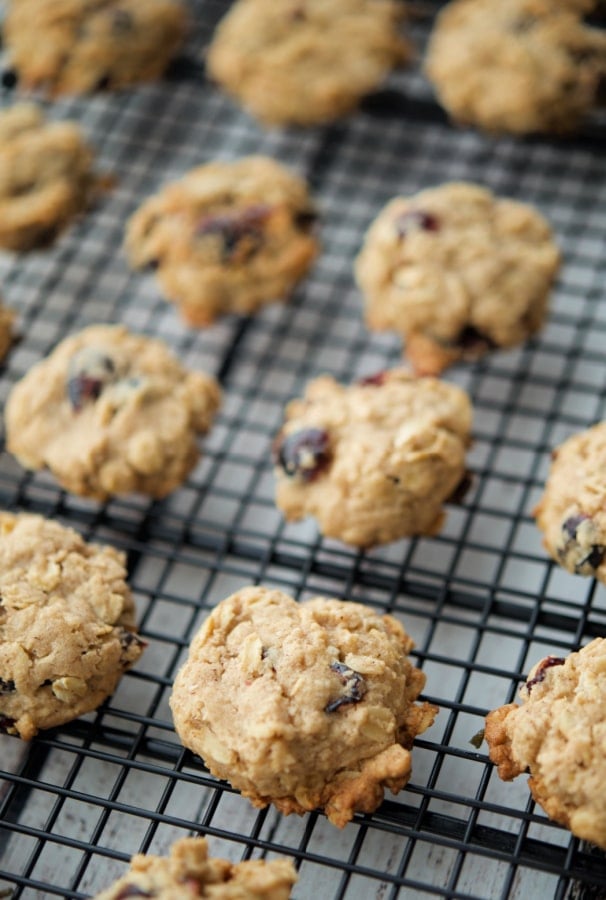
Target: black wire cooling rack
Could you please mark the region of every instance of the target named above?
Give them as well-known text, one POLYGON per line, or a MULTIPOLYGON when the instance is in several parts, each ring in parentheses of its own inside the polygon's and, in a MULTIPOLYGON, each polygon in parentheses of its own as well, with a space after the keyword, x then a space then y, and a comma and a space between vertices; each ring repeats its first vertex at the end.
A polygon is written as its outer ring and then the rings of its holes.
MULTIPOLYGON (((1 401, 14 383, 64 335, 94 322, 123 322, 135 330, 164 337, 185 363, 217 374, 226 398, 200 464, 185 486, 161 503, 129 496, 102 506, 64 494, 47 474, 27 474, 4 451, 0 456, 0 505, 50 515, 79 529, 87 539, 111 543, 128 552, 130 579, 148 649, 111 699, 94 714, 38 736, 28 745, 0 736, 0 896, 84 898, 110 884, 134 852, 165 853, 174 839, 193 832, 208 835, 212 854, 232 858, 290 856, 299 868, 298 899, 393 900, 397 897, 520 898, 606 896, 606 862, 550 820, 532 803, 524 778, 502 784, 482 747, 471 744, 488 709, 511 700, 530 665, 548 653, 565 654, 606 631, 606 592, 592 580, 568 575, 547 559, 530 513, 542 490, 552 447, 605 415, 606 339, 606 129, 598 117, 572 140, 491 138, 447 124, 417 66, 398 74, 354 116, 320 129, 265 131, 206 81, 200 55, 225 4, 201 1, 192 5, 195 26, 186 55, 162 83, 118 94, 46 103, 49 116, 79 120, 97 150, 99 168, 116 175, 117 187, 50 250, 21 257, 0 255, 0 282, 5 299, 19 314, 22 337, 0 374, 1 401), (390 197, 458 178, 537 205, 552 223, 565 257, 548 324, 539 337, 518 349, 449 370, 446 377, 468 389, 475 405, 472 487, 461 506, 451 507, 443 533, 360 553, 319 536, 312 522, 286 525, 274 506, 270 446, 286 401, 301 392, 307 379, 325 371, 346 382, 400 361, 396 336, 367 333, 351 267, 367 225, 390 197), (318 814, 285 818, 272 809, 259 811, 208 772, 175 738, 167 703, 173 678, 193 633, 210 608, 234 590, 251 582, 277 586, 298 598, 321 594, 354 599, 399 617, 416 640, 415 661, 427 674, 426 696, 442 710, 432 728, 415 743, 412 781, 403 792, 339 831, 318 814), (145 197, 198 163, 253 153, 270 154, 308 177, 321 209, 323 254, 288 305, 276 304, 252 319, 227 318, 207 330, 187 330, 150 278, 129 272, 121 247, 125 219, 145 197)), ((428 4, 412 22, 413 35, 421 48, 436 5, 428 4)), ((4 92, 2 106, 14 103, 15 95, 4 92)))

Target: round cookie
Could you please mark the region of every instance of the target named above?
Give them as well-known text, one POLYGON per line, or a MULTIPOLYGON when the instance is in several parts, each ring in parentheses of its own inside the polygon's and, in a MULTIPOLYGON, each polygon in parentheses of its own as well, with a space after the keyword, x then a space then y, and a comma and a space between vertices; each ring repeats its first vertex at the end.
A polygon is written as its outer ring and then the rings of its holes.
POLYGON ((92 169, 93 155, 78 126, 71 122, 46 122, 42 112, 36 105, 22 103, 0 112, 0 247, 14 251, 24 251, 50 244, 73 219, 88 208, 103 185, 103 180, 95 176, 92 169))
POLYGON ((35 365, 8 395, 5 413, 8 448, 26 468, 37 470, 48 467, 66 491, 103 501, 112 495, 136 492, 161 498, 180 485, 199 460, 196 436, 209 430, 220 401, 220 390, 213 377, 184 369, 161 340, 131 334, 122 326, 94 325, 64 339, 47 358, 35 365))
POLYGON ((542 497, 533 512, 539 528, 542 532, 544 546, 553 559, 570 572, 595 577, 606 584, 606 421, 568 438, 553 452, 551 467, 542 497))
POLYGON ((318 241, 310 231, 316 216, 305 182, 271 158, 253 156, 230 162, 214 162, 196 168, 145 202, 129 220, 126 236, 126 250, 131 263, 135 268, 154 267, 164 294, 177 304, 183 317, 192 326, 206 326, 223 313, 251 314, 265 304, 286 297, 308 270, 318 251, 318 241))
POLYGON ((549 292, 561 262, 548 222, 530 205, 497 197, 488 190, 475 184, 454 182, 428 189, 410 197, 396 197, 382 210, 369 229, 355 265, 357 282, 364 294, 366 322, 371 329, 392 329, 400 332, 405 342, 407 356, 418 373, 435 375, 459 359, 475 359, 490 349, 518 345, 540 329, 547 314, 549 292))
POLYGON ((50 95, 87 93, 98 90, 116 89, 159 78, 183 41, 186 27, 186 10, 181 0, 11 0, 5 21, 3 32, 12 67, 11 78, 27 88, 41 89, 50 95))
POLYGON ((549 0, 454 0, 439 14, 430 40, 425 69, 436 90, 439 100, 454 120, 493 132, 527 133, 538 132, 567 132, 577 127, 588 110, 596 104, 600 80, 606 73, 606 36, 602 31, 584 26, 581 15, 592 4, 549 0))
POLYGON ((135 606, 126 582, 125 555, 111 547, 87 544, 77 532, 37 515, 1 512, 0 517, 0 732, 15 734, 28 741, 41 729, 57 726, 95 709, 115 690, 122 675, 141 655, 146 644, 135 633, 135 606))
POLYGON ((283 0, 278 4, 270 0, 238 0, 220 24, 207 54, 207 69, 210 75, 256 117, 269 125, 292 124, 304 126, 334 120, 355 108, 361 98, 379 86, 394 67, 408 61, 410 47, 397 30, 404 13, 404 4, 395 0, 283 0))
POLYGON ((390 616, 382 616, 360 604, 318 597, 300 604, 278 590, 251 587, 242 589, 217 605, 191 643, 188 659, 176 677, 170 703, 177 732, 184 745, 201 756, 213 775, 226 779, 258 808, 273 803, 284 815, 323 808, 331 823, 343 828, 357 811, 372 812, 382 801, 385 786, 395 793, 409 781, 411 767, 410 750, 415 737, 431 725, 438 709, 427 703, 415 704, 426 678, 407 658, 413 643, 399 623, 390 616))
POLYGON ((128 872, 108 889, 95 896, 94 900, 124 900, 128 897, 153 897, 157 900, 186 900, 200 897, 215 900, 288 900, 291 894, 291 888, 298 878, 290 860, 248 860, 235 864, 223 859, 209 858, 207 841, 203 837, 181 839, 171 845, 169 857, 138 854, 133 857, 128 872))
POLYGON ((470 439, 472 411, 469 399, 463 389, 432 378, 415 378, 404 370, 390 370, 345 387, 326 375, 309 382, 303 398, 291 401, 286 408, 285 422, 273 444, 276 480, 276 503, 288 520, 297 520, 307 515, 314 515, 323 534, 363 548, 386 543, 405 536, 438 533, 444 520, 443 505, 466 480, 465 451, 470 439))
POLYGON ((528 783, 533 796, 550 818, 569 828, 573 834, 606 849, 606 757, 604 753, 606 738, 606 639, 597 638, 581 650, 563 658, 548 655, 532 669, 526 682, 519 690, 523 705, 509 704, 493 711, 487 716, 485 733, 491 759, 498 767, 498 775, 505 780, 510 780, 529 769, 531 776, 528 783))

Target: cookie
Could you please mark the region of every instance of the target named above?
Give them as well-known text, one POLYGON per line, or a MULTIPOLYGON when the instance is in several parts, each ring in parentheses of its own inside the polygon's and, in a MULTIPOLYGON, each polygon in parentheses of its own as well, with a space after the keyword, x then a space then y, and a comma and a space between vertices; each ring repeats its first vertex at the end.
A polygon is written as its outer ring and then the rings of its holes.
POLYGON ((404 370, 390 370, 345 387, 326 375, 309 382, 303 398, 291 401, 286 408, 285 422, 273 443, 276 480, 276 503, 288 520, 297 520, 307 515, 315 516, 322 534, 362 548, 385 543, 407 536, 438 533, 444 521, 443 506, 466 479, 465 451, 470 439, 472 411, 468 396, 462 389, 433 378, 415 378, 404 370))
POLYGON ((540 329, 547 315, 550 290, 561 260, 549 224, 532 206, 512 200, 499 198, 486 189, 470 183, 448 183, 409 197, 397 197, 387 204, 370 227, 355 264, 356 278, 365 296, 365 316, 369 329, 392 329, 402 334, 408 359, 419 374, 436 374, 461 359, 476 359, 491 348, 507 348, 521 343, 540 329))
POLYGON ((14 325, 16 316, 14 312, 5 306, 0 297, 0 361, 3 360, 16 339, 14 325))
POLYGON ((571 573, 595 577, 606 584, 606 422, 602 422, 569 438, 553 451, 550 470, 543 494, 533 513, 543 536, 544 547, 554 560, 571 573))
POLYGON ((185 6, 178 0, 17 0, 12 0, 6 16, 3 32, 11 66, 10 80, 26 88, 39 89, 52 96, 59 94, 81 94, 99 90, 116 89, 156 79, 162 74, 183 41, 186 28, 185 6))
POLYGON ((472 125, 490 132, 528 133, 539 132, 567 132, 577 128, 588 111, 596 104, 600 81, 606 74, 606 36, 603 31, 587 27, 582 21, 582 13, 592 4, 549 0, 454 0, 439 14, 430 40, 425 69, 434 86, 440 102, 456 122, 472 125))
POLYGON ((220 401, 220 390, 215 380, 206 374, 187 372, 160 340, 131 334, 122 326, 94 325, 64 339, 47 358, 38 363, 14 386, 7 400, 5 414, 8 448, 27 469, 38 470, 47 467, 66 491, 103 501, 113 495, 135 492, 161 498, 180 485, 199 460, 196 437, 209 429, 220 401))
POLYGON ((86 210, 108 180, 96 176, 93 171, 93 153, 76 124, 71 122, 46 122, 42 112, 36 105, 22 103, 0 112, 0 247, 14 251, 24 251, 49 245, 73 219, 86 210))
POLYGON ((164 295, 177 304, 186 322, 194 327, 208 325, 218 316, 227 313, 250 314, 269 302, 285 298, 308 270, 318 251, 318 242, 311 230, 316 216, 305 182, 271 158, 253 156, 230 162, 214 162, 196 168, 145 202, 128 222, 125 249, 134 268, 154 267, 164 295))
POLYGON ((123 673, 139 658, 146 644, 135 634, 135 606, 126 582, 125 555, 111 547, 87 544, 77 532, 38 515, 1 512, 0 517, 0 732, 15 734, 28 741, 40 730, 63 724, 98 707, 116 688, 123 673))
POLYGON ((413 666, 407 656, 414 643, 394 617, 380 615, 362 604, 318 597, 299 604, 279 590, 251 587, 242 589, 217 605, 191 643, 188 659, 176 677, 170 703, 177 732, 184 745, 201 756, 213 775, 226 779, 258 808, 273 803, 284 815, 322 808, 332 823, 342 828, 357 811, 372 812, 381 804, 385 786, 396 794, 409 780, 411 768, 411 748, 415 737, 431 725, 438 709, 428 703, 415 703, 425 683, 424 674, 413 666))
POLYGON ((606 797, 603 790, 606 779, 606 757, 604 753, 606 730, 606 639, 597 638, 582 649, 564 658, 549 655, 534 666, 520 692, 523 705, 509 704, 493 711, 487 716, 485 733, 491 759, 498 767, 498 775, 506 781, 528 770, 531 776, 528 783, 533 796, 550 818, 570 829, 574 835, 606 848, 606 797))
POLYGON ((169 857, 138 854, 133 857, 129 871, 110 887, 96 896, 93 900, 124 900, 128 897, 153 897, 157 900, 184 900, 203 897, 209 900, 288 900, 297 876, 291 861, 281 859, 263 860, 248 860, 235 864, 223 859, 209 858, 207 840, 200 838, 182 838, 171 845, 169 857))
POLYGON ((410 47, 398 31, 404 12, 404 4, 395 0, 283 0, 278 4, 268 0, 238 0, 220 24, 207 54, 206 65, 208 73, 258 119, 269 125, 291 124, 303 126, 331 121, 353 110, 362 97, 379 86, 393 68, 406 62, 410 54, 410 47))

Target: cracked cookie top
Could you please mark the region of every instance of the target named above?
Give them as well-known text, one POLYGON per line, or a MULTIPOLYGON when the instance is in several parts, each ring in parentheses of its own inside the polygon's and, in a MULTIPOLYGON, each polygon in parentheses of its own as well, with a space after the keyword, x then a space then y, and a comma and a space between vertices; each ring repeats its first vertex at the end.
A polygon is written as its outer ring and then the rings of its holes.
POLYGON ((440 102, 456 121, 473 125, 491 132, 531 133, 536 132, 566 132, 576 128, 584 116, 596 103, 601 80, 606 74, 606 35, 600 30, 587 27, 581 17, 593 4, 584 0, 454 0, 438 16, 430 41, 426 63, 426 71, 436 90, 440 102))
POLYGON ((606 849, 606 800, 603 787, 606 780, 606 757, 603 752, 606 736, 606 639, 596 638, 590 644, 566 657, 549 656, 537 663, 520 689, 521 705, 509 704, 492 711, 487 717, 485 733, 491 760, 497 765, 500 778, 509 780, 526 771, 530 772, 529 786, 534 798, 551 818, 568 828, 576 835, 606 849))
POLYGON ((283 0, 277 5, 270 0, 238 0, 220 24, 207 54, 207 69, 212 77, 254 115, 267 124, 292 124, 304 126, 332 120, 353 110, 361 98, 379 86, 394 67, 407 61, 411 49, 399 32, 399 25, 405 13, 404 4, 393 0, 283 0))
POLYGON ((199 460, 197 436, 208 431, 220 402, 220 389, 212 376, 184 369, 161 340, 131 334, 122 326, 93 325, 62 340, 48 357, 35 365, 13 388, 7 400, 5 414, 8 448, 26 468, 36 470, 48 467, 65 490, 102 501, 113 495, 135 492, 161 498, 181 484, 199 460))
POLYGON ((185 6, 178 0, 11 0, 4 25, 3 32, 10 59, 12 80, 27 88, 39 89, 49 94, 80 94, 100 90, 116 89, 159 78, 184 39, 186 24, 185 6))
POLYGON ((543 532, 543 545, 551 556, 569 572, 594 577, 606 583, 606 422, 602 422, 569 438, 553 451, 551 466, 543 494, 534 511, 538 528, 543 532))
POLYGON ((165 295, 177 304, 185 320, 192 326, 208 325, 219 315, 229 313, 251 314, 267 303, 285 298, 308 270, 318 251, 318 242, 312 231, 316 215, 305 181, 269 157, 253 156, 230 162, 213 162, 196 168, 146 201, 128 222, 125 247, 131 263, 136 268, 153 267, 165 295))
POLYGON ((208 856, 208 845, 205 837, 179 839, 171 847, 168 857, 138 854, 133 857, 128 872, 110 887, 96 896, 93 900, 125 900, 130 897, 152 897, 158 900, 186 900, 200 897, 215 900, 289 900, 292 885, 298 880, 294 867, 289 860, 281 859, 264 860, 256 859, 235 863, 208 856))
POLYGON ((107 184, 107 180, 93 174, 93 155, 78 126, 71 122, 47 122, 41 110, 35 104, 19 103, 0 113, 0 247, 15 251, 24 251, 49 245, 71 221, 90 206, 95 196, 107 184))
POLYGON ((465 452, 470 439, 472 408, 467 394, 459 387, 431 378, 416 378, 403 369, 386 371, 346 387, 327 375, 309 382, 303 397, 287 404, 284 424, 273 442, 276 482, 276 503, 289 521, 313 514, 323 534, 357 546, 368 547, 412 535, 437 533, 444 519, 443 505, 466 479, 465 452))
POLYGON ((561 260, 548 222, 530 205, 497 196, 479 185, 452 182, 410 196, 393 198, 371 225, 355 264, 357 281, 365 295, 365 318, 370 329, 393 329, 403 336, 406 354, 417 372, 434 375, 460 359, 474 359, 491 349, 518 345, 540 329, 547 314, 549 294, 561 260))
POLYGON ((426 679, 407 657, 414 644, 397 620, 357 603, 317 597, 299 604, 279 590, 246 587, 217 605, 191 643, 188 660, 176 677, 170 702, 176 729, 184 745, 200 755, 213 774, 227 780, 260 808, 272 802, 284 814, 323 808, 331 822, 342 828, 357 811, 372 812, 381 803, 385 786, 396 792, 409 781, 413 739, 431 725, 438 710, 429 703, 415 703, 426 679))
POLYGON ((145 645, 135 632, 135 606, 126 580, 125 555, 111 547, 88 544, 73 530, 34 514, 0 512, 0 731, 29 739, 39 730, 62 724, 98 707, 115 689, 123 672, 139 658, 145 645))

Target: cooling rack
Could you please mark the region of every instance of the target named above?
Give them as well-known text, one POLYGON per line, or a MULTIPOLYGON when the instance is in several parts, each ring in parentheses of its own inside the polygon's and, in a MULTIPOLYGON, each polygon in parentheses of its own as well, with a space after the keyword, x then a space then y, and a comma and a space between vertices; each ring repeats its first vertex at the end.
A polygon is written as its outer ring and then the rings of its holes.
MULTIPOLYGON (((45 103, 50 117, 77 119, 97 150, 99 168, 116 175, 116 188, 50 250, 21 257, 0 255, 0 283, 6 302, 18 312, 22 338, 0 372, 0 397, 64 335, 94 322, 121 322, 145 334, 162 336, 186 364, 215 373, 222 382, 226 398, 201 462, 184 486, 161 503, 131 496, 100 505, 66 495, 46 473, 26 474, 6 452, 0 453, 0 506, 43 513, 76 527, 86 537, 125 549, 142 632, 150 646, 111 699, 92 715, 40 735, 28 745, 0 736, 0 896, 85 898, 111 883, 134 852, 164 853, 176 838, 192 833, 207 834, 213 854, 233 859, 289 856, 300 870, 295 900, 393 900, 406 897, 523 898, 606 896, 605 859, 550 821, 532 802, 523 776, 510 784, 500 782, 483 746, 471 744, 488 710, 511 700, 532 663, 548 653, 563 655, 606 631, 606 591, 593 580, 567 575, 545 556, 532 516, 555 444, 605 416, 606 339, 606 127, 598 116, 571 140, 492 138, 448 124, 416 65, 398 74, 355 115, 322 129, 265 131, 206 81, 200 55, 226 4, 201 0, 191 4, 195 25, 185 54, 163 82, 117 94, 45 103), (361 553, 319 536, 311 521, 287 525, 274 507, 270 445, 288 399, 300 393, 309 378, 326 371, 344 382, 400 362, 400 347, 395 335, 366 332, 351 267, 366 227, 389 197, 455 179, 471 180, 535 205, 550 219, 565 257, 546 329, 525 346, 451 369, 445 376, 469 390, 475 409, 471 488, 461 505, 451 507, 443 533, 361 553), (426 698, 441 707, 435 725, 414 745, 412 782, 401 793, 339 831, 320 814, 284 817, 272 809, 258 811, 178 745, 167 706, 172 680, 196 628, 219 599, 251 582, 278 587, 300 599, 320 593, 359 601, 400 618, 417 643, 413 659, 427 674, 426 698), (121 247, 125 219, 145 197, 198 163, 251 153, 268 153, 308 177, 320 207, 323 253, 288 305, 275 304, 251 319, 226 318, 207 330, 187 330, 150 277, 129 272, 121 247)), ((438 4, 419 6, 410 30, 421 49, 438 4)), ((7 107, 16 97, 6 91, 0 100, 7 107)))

